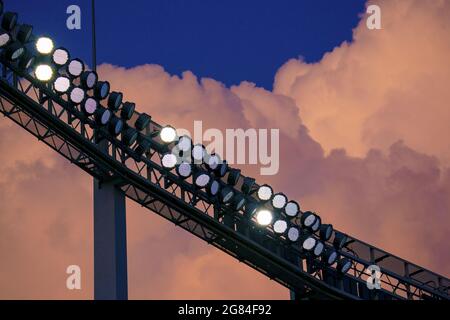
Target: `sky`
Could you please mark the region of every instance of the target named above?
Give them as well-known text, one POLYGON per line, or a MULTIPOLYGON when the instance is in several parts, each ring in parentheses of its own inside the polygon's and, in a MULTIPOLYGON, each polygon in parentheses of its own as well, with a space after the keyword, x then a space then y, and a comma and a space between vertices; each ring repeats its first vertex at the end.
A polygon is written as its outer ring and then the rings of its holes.
MULTIPOLYGON (((263 2, 255 2, 249 8, 232 8, 194 10, 176 2, 163 9, 157 26, 144 34, 152 42, 166 44, 165 49, 143 52, 133 40, 124 46, 134 49, 115 56, 113 49, 121 46, 108 41, 99 45, 100 77, 109 81, 114 89, 123 92, 127 100, 135 101, 139 110, 151 114, 157 122, 190 129, 194 120, 202 120, 204 128, 278 128, 280 132, 280 172, 272 176, 259 176, 259 166, 243 166, 245 173, 298 201, 303 211, 314 210, 327 222, 357 238, 444 275, 450 276, 450 252, 448 242, 450 230, 450 148, 448 142, 450 117, 448 84, 450 80, 450 5, 449 1, 391 0, 371 0, 367 3, 344 1, 351 6, 336 8, 310 1, 300 6, 297 30, 292 30, 293 9, 273 4, 269 11, 263 2), (368 30, 363 9, 370 4, 379 4, 382 14, 382 30, 368 30), (237 11, 241 18, 225 27, 220 22, 237 11), (249 13, 268 11, 281 16, 273 20, 249 13), (338 22, 334 25, 322 18, 325 11, 338 22), (218 22, 215 29, 203 21, 218 22)), ((6 119, 0 119, 0 257, 0 298, 57 299, 92 298, 93 255, 92 240, 92 179, 40 143, 6 119), (82 290, 68 291, 65 286, 66 266, 78 264, 82 271, 82 290)), ((289 299, 286 289, 128 200, 127 213, 129 292, 131 299, 289 299)), ((90 37, 58 29, 65 19, 55 14, 42 21, 37 17, 43 8, 24 8, 29 1, 6 2, 22 10, 28 21, 59 38, 65 47, 75 50, 90 46, 90 37)), ((112 13, 104 16, 139 37, 138 20, 143 30, 155 20, 142 8, 136 8, 146 19, 132 19, 122 24, 112 13)), ((114 7, 114 13, 123 12, 123 8, 114 7)), ((109 38, 119 34, 110 30, 109 38)))

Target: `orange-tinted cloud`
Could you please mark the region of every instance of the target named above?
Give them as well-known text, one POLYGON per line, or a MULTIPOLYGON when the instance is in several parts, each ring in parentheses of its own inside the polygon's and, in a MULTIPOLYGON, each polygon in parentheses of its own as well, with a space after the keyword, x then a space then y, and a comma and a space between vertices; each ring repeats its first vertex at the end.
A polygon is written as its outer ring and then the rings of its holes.
MULTIPOLYGON (((160 66, 149 65, 128 69, 107 65, 100 67, 100 76, 110 81, 114 89, 124 92, 126 99, 137 103, 139 110, 148 112, 160 123, 191 129, 194 120, 202 120, 204 128, 280 128, 280 173, 274 176, 258 177, 259 166, 244 166, 245 174, 257 177, 258 181, 271 183, 277 191, 285 191, 289 198, 298 200, 303 208, 317 210, 326 222, 330 222, 340 229, 403 257, 445 274, 450 274, 450 255, 446 241, 450 228, 448 213, 450 209, 450 172, 438 162, 444 157, 433 148, 440 143, 431 128, 422 137, 432 148, 425 149, 413 139, 417 134, 415 125, 393 132, 382 146, 373 143, 377 138, 354 140, 351 132, 341 129, 340 101, 350 101, 349 123, 362 130, 363 117, 372 118, 379 110, 373 101, 368 108, 361 102, 365 99, 383 102, 384 92, 373 96, 373 92, 384 91, 385 73, 391 70, 380 60, 374 59, 369 50, 361 48, 376 43, 381 53, 389 52, 394 60, 406 54, 401 47, 388 47, 396 43, 391 37, 403 37, 393 13, 389 14, 385 10, 398 10, 399 20, 408 12, 415 20, 428 22, 430 30, 448 30, 448 20, 434 9, 434 3, 405 8, 402 1, 393 7, 382 2, 383 22, 383 37, 364 31, 361 25, 356 29, 354 43, 344 44, 315 65, 307 65, 298 61, 291 61, 281 68, 276 79, 275 93, 259 88, 248 82, 229 88, 212 79, 199 79, 189 71, 180 77, 168 75, 160 66), (351 62, 344 68, 339 68, 341 55, 365 69, 375 64, 372 73, 353 72, 351 62), (321 115, 337 118, 336 125, 326 126, 327 121, 314 122, 321 115), (348 138, 320 136, 327 131, 346 134, 348 138), (363 156, 350 156, 344 149, 330 150, 338 145, 363 156), (311 103, 322 100, 311 109, 311 103), (335 98, 328 99, 327 92, 335 98)), ((0 298, 92 298, 92 179, 3 118, 0 122, 0 204, 0 253, 3 262, 0 266, 0 298), (70 291, 65 288, 65 268, 70 264, 79 264, 83 272, 82 292, 70 291)), ((133 203, 127 205, 129 276, 130 298, 289 298, 287 290, 240 263, 133 203)), ((440 123, 445 116, 440 104, 433 103, 446 95, 439 91, 424 91, 423 98, 430 94, 429 112, 436 114, 436 121, 440 123)), ((398 70, 392 86, 402 81, 407 89, 408 75, 422 72, 423 65, 410 64, 402 79, 398 70)), ((405 89, 405 98, 396 90, 394 96, 415 101, 415 93, 405 89)), ((399 121, 394 111, 391 118, 386 115, 386 126, 399 121)), ((436 83, 448 76, 448 70, 437 73, 436 83)), ((415 49, 426 55, 430 46, 419 46, 415 49)), ((409 115, 403 108, 397 113, 409 115)))

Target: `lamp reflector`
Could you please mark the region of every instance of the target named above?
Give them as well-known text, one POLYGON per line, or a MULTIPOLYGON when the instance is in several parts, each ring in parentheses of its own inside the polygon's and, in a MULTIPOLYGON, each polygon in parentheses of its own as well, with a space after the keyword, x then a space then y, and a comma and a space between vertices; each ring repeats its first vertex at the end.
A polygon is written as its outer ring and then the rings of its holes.
POLYGON ((98 81, 95 86, 94 89, 94 96, 98 99, 102 100, 106 98, 108 95, 110 90, 110 86, 109 82, 105 81, 98 81))
POLYGON ((226 187, 222 189, 220 193, 220 199, 222 203, 226 203, 230 202, 234 195, 234 193, 233 189, 229 187, 226 187))

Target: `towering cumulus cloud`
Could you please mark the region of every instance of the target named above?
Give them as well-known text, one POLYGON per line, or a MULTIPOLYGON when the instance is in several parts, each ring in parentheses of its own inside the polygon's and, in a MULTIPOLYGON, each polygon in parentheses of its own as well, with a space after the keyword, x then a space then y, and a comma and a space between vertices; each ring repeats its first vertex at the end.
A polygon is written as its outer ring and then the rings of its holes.
MULTIPOLYGON (((450 3, 446 1, 378 1, 382 12, 382 30, 367 30, 363 16, 351 43, 343 43, 314 64, 307 64, 300 59, 287 61, 276 74, 273 93, 247 82, 228 88, 214 79, 199 79, 189 71, 179 76, 169 75, 161 66, 147 65, 129 69, 108 65, 100 66, 101 77, 110 80, 113 88, 123 92, 127 100, 136 102, 140 110, 150 113, 159 122, 192 130, 193 120, 203 120, 203 128, 280 128, 280 170, 277 175, 258 177, 259 166, 244 166, 245 173, 273 185, 275 190, 286 192, 289 198, 298 200, 302 208, 317 210, 326 221, 359 238, 446 275, 450 274, 450 252, 447 239, 450 229, 450 172, 447 168, 450 154, 447 138, 449 134, 449 92, 446 87, 450 79, 448 60, 450 52, 450 3)), ((92 202, 91 179, 3 118, 0 122, 0 199, 2 204, 0 208, 0 298, 92 298, 92 202), (65 267, 77 263, 82 269, 82 289, 79 293, 65 289, 65 267)), ((130 298, 289 298, 286 289, 136 205, 129 202, 127 214, 130 298)))

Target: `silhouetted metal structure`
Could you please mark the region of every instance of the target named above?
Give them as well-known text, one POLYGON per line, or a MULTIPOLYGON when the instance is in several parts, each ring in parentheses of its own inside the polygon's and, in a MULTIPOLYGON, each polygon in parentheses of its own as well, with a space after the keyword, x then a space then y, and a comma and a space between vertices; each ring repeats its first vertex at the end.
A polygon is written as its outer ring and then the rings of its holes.
MULTIPOLYGON (((417 300, 428 299, 449 300, 450 279, 446 278, 349 236, 340 254, 352 261, 352 268, 345 274, 338 273, 335 268, 318 263, 296 245, 288 242, 262 228, 248 218, 213 200, 204 192, 161 166, 161 158, 166 148, 153 134, 161 129, 160 125, 152 121, 144 138, 150 142, 150 150, 142 157, 137 156, 135 151, 108 133, 106 128, 97 126, 92 120, 58 95, 47 85, 38 81, 32 76, 0 56, 2 71, 0 81, 0 112, 77 166, 110 188, 108 192, 119 192, 155 213, 255 269, 293 291, 298 299, 370 299, 397 300, 406 299, 417 300), (366 267, 377 264, 381 270, 381 290, 368 290, 366 280, 369 275, 366 267), (99 137, 103 137, 104 149, 97 144, 99 137)), ((108 212, 118 212, 125 203, 109 203, 108 212)), ((118 247, 123 246, 125 238, 109 240, 118 242, 118 247)), ((108 254, 108 259, 116 259, 120 252, 108 254)), ((117 268, 126 268, 118 259, 114 262, 117 268)), ((116 221, 124 222, 125 216, 114 215, 116 221)), ((113 287, 118 292, 123 292, 124 288, 113 287)), ((94 224, 103 223, 100 217, 94 224)), ((116 293, 117 298, 127 298, 116 293)), ((327 243, 332 246, 333 237, 327 243)), ((137 118, 139 114, 135 112, 133 119, 137 118)))

